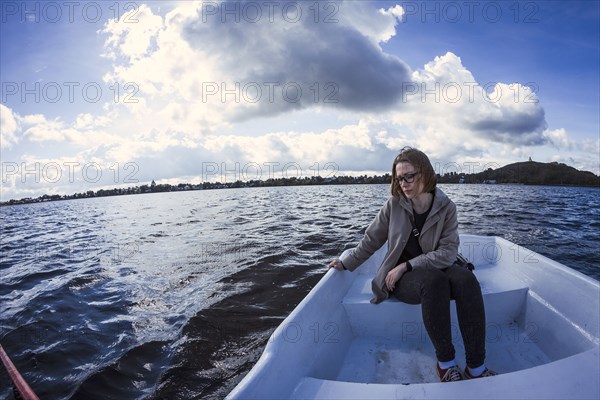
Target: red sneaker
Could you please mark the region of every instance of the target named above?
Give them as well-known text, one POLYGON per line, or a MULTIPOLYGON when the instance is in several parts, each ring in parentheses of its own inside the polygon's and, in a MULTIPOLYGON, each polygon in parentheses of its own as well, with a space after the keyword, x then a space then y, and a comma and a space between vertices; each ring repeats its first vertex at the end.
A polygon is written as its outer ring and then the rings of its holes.
POLYGON ((436 362, 437 372, 441 382, 451 382, 464 380, 463 379, 459 366, 453 366, 447 369, 443 369, 438 365, 440 364, 436 362))
POLYGON ((480 376, 472 376, 469 372, 468 366, 466 369, 465 367, 464 374, 466 379, 474 379, 486 377, 496 376, 498 374, 497 373, 491 370, 490 370, 486 367, 480 376))

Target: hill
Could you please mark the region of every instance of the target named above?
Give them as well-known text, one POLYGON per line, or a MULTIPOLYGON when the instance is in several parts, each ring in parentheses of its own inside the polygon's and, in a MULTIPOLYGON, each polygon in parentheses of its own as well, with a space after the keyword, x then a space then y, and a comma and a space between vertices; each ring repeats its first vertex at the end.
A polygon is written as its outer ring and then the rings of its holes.
POLYGON ((580 171, 568 165, 556 162, 546 163, 529 161, 510 164, 497 169, 489 169, 480 173, 475 174, 457 175, 459 174, 447 175, 439 178, 439 183, 458 183, 462 176, 464 179, 464 183, 482 183, 492 181, 496 183, 511 183, 535 185, 589 186, 592 187, 600 187, 600 177, 589 171, 580 171))

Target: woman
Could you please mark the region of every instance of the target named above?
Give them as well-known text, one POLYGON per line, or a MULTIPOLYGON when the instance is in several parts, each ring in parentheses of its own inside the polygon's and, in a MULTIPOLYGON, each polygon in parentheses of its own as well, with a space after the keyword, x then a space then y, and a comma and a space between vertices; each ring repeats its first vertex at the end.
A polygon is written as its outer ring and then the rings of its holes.
POLYGON ((372 283, 372 289, 375 296, 370 302, 377 304, 392 295, 404 303, 421 304, 424 324, 435 349, 438 361, 436 370, 442 382, 458 381, 464 379, 455 359, 455 351, 451 338, 450 300, 455 298, 459 324, 465 347, 467 367, 464 371, 464 377, 469 379, 497 375, 485 367, 485 314, 480 286, 474 274, 467 269, 456 264, 459 244, 458 225, 455 205, 436 185, 436 176, 428 157, 417 149, 405 147, 394 160, 392 170, 391 196, 368 228, 358 246, 341 259, 335 259, 329 264, 329 268, 355 270, 388 240, 388 251, 372 283))

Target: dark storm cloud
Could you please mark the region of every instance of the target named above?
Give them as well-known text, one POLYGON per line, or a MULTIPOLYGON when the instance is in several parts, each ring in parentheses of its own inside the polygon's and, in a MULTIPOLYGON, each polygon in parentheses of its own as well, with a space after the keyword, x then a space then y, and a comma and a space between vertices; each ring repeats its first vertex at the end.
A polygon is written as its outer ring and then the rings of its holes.
POLYGON ((488 117, 472 122, 468 128, 493 141, 503 143, 508 143, 520 145, 541 145, 546 144, 549 140, 542 134, 547 127, 544 109, 538 106, 533 113, 518 112, 513 110, 505 110, 500 116, 488 117))
MULTIPOLYGON (((294 3, 306 6, 303 13, 304 17, 293 23, 280 13, 273 13, 273 21, 269 21, 267 10, 263 10, 263 17, 253 24, 245 20, 243 13, 237 19, 234 10, 232 15, 206 15, 208 10, 200 10, 196 18, 187 22, 182 30, 184 38, 193 48, 204 52, 214 59, 225 74, 242 85, 262 85, 263 95, 253 108, 243 110, 249 114, 274 114, 286 111, 314 106, 338 107, 358 111, 374 111, 388 109, 397 104, 402 95, 403 83, 410 81, 410 68, 397 57, 383 52, 379 45, 349 24, 317 22, 308 14, 307 9, 312 3, 294 3), (268 98, 265 83, 276 83, 273 102, 268 98), (283 88, 287 88, 287 93, 281 96, 283 88)), ((223 4, 214 2, 215 7, 243 10, 243 2, 227 2, 223 4)), ((278 2, 280 10, 285 8, 285 2, 278 2)))

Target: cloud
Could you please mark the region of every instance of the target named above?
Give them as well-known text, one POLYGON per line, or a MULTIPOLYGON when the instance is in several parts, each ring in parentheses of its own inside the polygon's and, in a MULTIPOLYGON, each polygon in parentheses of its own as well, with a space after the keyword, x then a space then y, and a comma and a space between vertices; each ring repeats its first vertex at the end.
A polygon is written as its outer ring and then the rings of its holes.
POLYGON ((44 114, 32 114, 18 117, 23 131, 21 136, 30 142, 57 142, 65 145, 69 144, 73 144, 77 146, 89 148, 96 146, 103 146, 119 140, 115 135, 108 134, 102 129, 110 125, 111 119, 107 116, 101 116, 95 117, 91 114, 87 113, 78 115, 76 119, 73 123, 66 122, 59 118, 48 120, 44 114))
POLYGON ((339 173, 363 172, 374 167, 379 171, 389 169, 387 164, 395 155, 395 150, 390 150, 374 136, 368 123, 362 120, 357 123, 319 132, 304 131, 300 132, 292 131, 272 132, 257 136, 229 135, 209 135, 203 138, 196 148, 186 148, 180 144, 174 144, 161 152, 152 154, 147 152, 135 159, 144 177, 170 178, 178 175, 197 176, 201 179, 208 179, 232 182, 238 179, 267 179, 268 177, 326 175, 335 171, 339 173), (164 174, 167 167, 174 175, 164 174))
POLYGON ((79 130, 87 130, 102 127, 108 127, 111 121, 110 117, 104 116, 95 117, 89 113, 84 114, 79 114, 76 118, 75 122, 72 127, 79 130))
POLYGON ((569 150, 573 149, 576 145, 574 141, 570 139, 564 127, 559 129, 551 130, 547 130, 543 133, 545 138, 557 149, 565 149, 569 150))
POLYGON ((482 91, 482 96, 489 105, 483 109, 476 119, 471 120, 469 126, 473 131, 496 142, 510 142, 527 145, 541 145, 547 143, 547 139, 544 133, 547 127, 544 111, 530 88, 517 84, 510 85, 498 83, 491 94, 485 95, 482 91), (525 100, 519 100, 515 93, 520 93, 525 96, 525 100))
POLYGON ((0 148, 9 148, 18 142, 19 138, 18 139, 17 133, 19 129, 17 119, 19 118, 13 112, 10 108, 0 103, 0 148))
POLYGON ((34 142, 53 141, 63 141, 67 139, 69 133, 73 133, 75 131, 67 131, 65 127, 65 123, 58 119, 52 120, 47 120, 45 116, 41 114, 34 114, 30 115, 27 115, 22 118, 22 121, 24 128, 23 136, 29 140, 34 142))
POLYGON ((274 10, 270 10, 273 5, 253 2, 255 9, 249 10, 247 2, 227 1, 228 2, 184 3, 166 15, 162 23, 157 22, 149 9, 144 9, 144 18, 153 22, 145 24, 119 25, 118 29, 110 22, 102 32, 107 35, 106 48, 116 61, 113 71, 105 76, 108 81, 138 82, 141 95, 146 95, 151 107, 162 108, 159 97, 166 96, 192 110, 197 119, 221 119, 215 122, 243 120, 308 108, 337 108, 360 111, 385 110, 397 105, 402 93, 402 83, 410 79, 410 71, 407 65, 394 55, 384 53, 379 44, 394 35, 400 8, 379 12, 364 2, 335 2, 319 3, 277 2, 274 10), (129 37, 141 37, 139 47, 126 45, 129 37))
MULTIPOLYGON (((389 41, 392 37, 396 35, 396 26, 404 14, 404 10, 400 5, 396 5, 387 9, 382 8, 374 12, 373 6, 370 2, 356 1, 345 1, 340 3, 334 2, 320 3, 319 19, 325 22, 335 18, 336 23, 359 32, 363 35, 368 38, 377 46, 381 43, 389 41)), ((313 22, 315 16, 313 12, 313 22)))
POLYGON ((482 152, 493 143, 512 146, 531 146, 548 144, 548 138, 544 135, 547 125, 543 110, 535 94, 527 87, 517 84, 495 83, 490 94, 485 90, 488 85, 479 83, 457 55, 449 52, 428 63, 421 69, 415 70, 412 75, 412 82, 407 83, 403 96, 404 106, 393 113, 390 119, 405 131, 410 132, 421 147, 441 156, 451 156, 450 151, 482 152))
POLYGON ((148 53, 153 45, 156 34, 163 26, 162 18, 153 14, 150 8, 146 4, 142 4, 135 9, 135 14, 131 17, 118 20, 114 19, 109 19, 104 28, 103 32, 111 34, 105 43, 106 52, 102 55, 113 60, 120 56, 126 57, 130 60, 140 59, 148 53), (118 49, 118 55, 113 49, 118 49), (131 26, 136 26, 132 30, 131 26))
POLYGON ((551 154, 548 158, 554 161, 564 162, 578 169, 583 170, 590 171, 596 174, 600 174, 600 162, 599 158, 600 152, 600 139, 592 139, 576 140, 563 128, 551 130, 545 130, 544 135, 552 146, 548 146, 548 153, 551 154))
POLYGON ((111 146, 120 145, 123 137, 118 133, 109 133, 105 130, 109 127, 122 132, 122 127, 115 125, 110 113, 105 115, 95 116, 89 113, 79 114, 72 123, 64 121, 60 118, 49 119, 43 114, 30 114, 22 116, 0 103, 2 148, 12 150, 11 156, 22 152, 30 143, 44 143, 44 146, 59 145, 55 147, 65 154, 74 149, 83 149, 82 151, 89 153, 97 151, 102 148, 107 148, 111 146), (17 143, 19 148, 15 149, 17 143))

